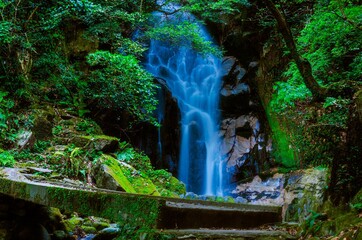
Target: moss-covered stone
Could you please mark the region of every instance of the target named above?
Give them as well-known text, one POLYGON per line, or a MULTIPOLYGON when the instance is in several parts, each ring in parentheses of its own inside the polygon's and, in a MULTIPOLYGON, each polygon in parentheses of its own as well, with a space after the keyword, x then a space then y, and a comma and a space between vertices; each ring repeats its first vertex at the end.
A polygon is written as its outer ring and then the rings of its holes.
POLYGON ((110 227, 110 221, 106 219, 98 217, 93 217, 93 216, 85 219, 84 226, 89 226, 93 227, 98 231, 103 229, 106 228, 110 227))
POLYGON ((52 129, 54 124, 53 119, 54 121, 55 114, 54 110, 48 109, 45 110, 41 109, 35 109, 37 110, 33 110, 33 114, 34 121, 32 129, 31 129, 34 134, 36 140, 48 140, 53 137, 52 133, 52 129))
POLYGON ((75 216, 72 217, 72 218, 64 220, 63 222, 66 228, 66 231, 71 232, 72 232, 77 228, 75 227, 79 227, 83 224, 84 220, 85 219, 75 216))
POLYGON ((151 169, 147 173, 150 178, 156 186, 159 190, 162 196, 171 196, 178 197, 183 194, 186 194, 186 189, 185 185, 176 178, 172 176, 172 174, 163 169, 159 170, 155 170, 151 169))
POLYGON ((108 152, 112 152, 116 150, 118 146, 118 140, 117 138, 104 135, 92 135, 88 136, 76 136, 71 139, 71 142, 78 147, 81 147, 98 151, 108 152))
POLYGON ((136 191, 124 173, 118 161, 112 157, 104 154, 97 160, 97 164, 92 168, 92 173, 95 178, 95 182, 97 187, 104 188, 112 190, 121 190, 130 193, 136 193, 136 191))
POLYGON ((103 154, 98 160, 97 165, 93 168, 93 172, 97 186, 100 187, 115 190, 123 189, 125 192, 132 193, 147 194, 149 195, 160 196, 160 194, 157 190, 155 186, 145 173, 137 170, 127 163, 121 162, 109 155, 103 154))
POLYGON ((82 225, 81 227, 82 231, 83 229, 85 233, 89 234, 93 234, 97 232, 96 228, 92 226, 88 226, 82 225))

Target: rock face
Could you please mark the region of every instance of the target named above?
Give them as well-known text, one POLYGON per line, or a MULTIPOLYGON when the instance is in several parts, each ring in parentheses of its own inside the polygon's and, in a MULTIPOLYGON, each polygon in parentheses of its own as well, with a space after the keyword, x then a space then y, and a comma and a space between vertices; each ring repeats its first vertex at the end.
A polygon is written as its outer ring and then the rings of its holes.
POLYGON ((302 223, 311 212, 312 210, 316 212, 323 203, 323 199, 327 185, 327 169, 321 168, 320 169, 314 168, 312 169, 300 170, 286 174, 276 173, 271 177, 263 180, 258 176, 254 177, 253 181, 236 186, 232 193, 236 200, 236 202, 245 203, 250 203, 264 205, 274 205, 283 206, 283 220, 287 222, 298 222, 302 223))
POLYGON ((237 181, 246 177, 251 177, 263 170, 264 167, 269 164, 269 154, 271 150, 271 142, 265 132, 265 123, 259 119, 263 116, 258 116, 260 105, 255 94, 255 90, 248 85, 255 68, 259 64, 256 62, 249 62, 247 69, 242 66, 235 57, 225 57, 223 63, 222 69, 223 79, 223 86, 221 90, 221 107, 223 118, 221 125, 220 135, 223 140, 221 150, 227 161, 227 169, 231 176, 231 181, 237 181))
POLYGON ((327 176, 328 172, 327 169, 319 169, 316 168, 312 169, 301 170, 288 175, 288 178, 286 178, 286 184, 284 198, 284 213, 283 213, 285 221, 302 222, 312 211, 316 212, 319 207, 323 204, 323 197, 328 185, 327 182, 327 176))

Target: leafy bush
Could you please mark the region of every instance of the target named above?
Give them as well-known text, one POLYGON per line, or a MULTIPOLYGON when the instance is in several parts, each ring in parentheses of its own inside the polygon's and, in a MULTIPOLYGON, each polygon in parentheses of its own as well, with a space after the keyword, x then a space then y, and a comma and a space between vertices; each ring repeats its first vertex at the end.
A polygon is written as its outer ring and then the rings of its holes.
POLYGON ((90 86, 86 91, 86 95, 89 99, 96 100, 97 104, 104 108, 108 108, 124 110, 132 114, 142 121, 151 121, 156 122, 152 116, 153 111, 156 109, 157 100, 155 99, 156 87, 150 74, 145 71, 139 64, 139 62, 134 56, 130 55, 125 56, 117 53, 112 53, 108 51, 97 51, 87 56, 87 61, 93 68, 89 76, 90 86))
POLYGON ((12 114, 11 110, 14 106, 14 102, 12 100, 5 98, 8 94, 7 92, 4 92, 0 90, 0 138, 2 143, 8 142, 12 142, 13 141, 15 137, 15 132, 14 134, 15 129, 12 128, 13 113, 12 114))
POLYGON ((15 162, 13 155, 11 153, 0 148, 0 167, 14 167, 12 166, 16 163, 15 162))

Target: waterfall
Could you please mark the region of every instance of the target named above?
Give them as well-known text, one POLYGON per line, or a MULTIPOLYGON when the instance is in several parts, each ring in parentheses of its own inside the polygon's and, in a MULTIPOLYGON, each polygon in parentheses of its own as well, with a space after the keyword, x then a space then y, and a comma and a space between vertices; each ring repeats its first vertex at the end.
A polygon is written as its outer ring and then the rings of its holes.
POLYGON ((156 111, 156 116, 157 122, 161 125, 157 130, 157 153, 158 161, 162 161, 162 145, 161 132, 161 128, 164 118, 165 105, 164 98, 163 90, 161 86, 160 86, 157 92, 158 104, 156 111))
MULTIPOLYGON (((178 178, 186 184, 187 190, 198 194, 213 195, 223 195, 223 174, 225 167, 219 152, 220 142, 218 134, 219 126, 219 95, 221 84, 221 78, 220 74, 221 64, 221 60, 214 56, 203 56, 198 53, 189 47, 181 46, 180 47, 172 46, 167 42, 152 40, 146 58, 145 68, 156 77, 164 80, 168 88, 171 92, 173 97, 177 100, 181 115, 180 126, 181 124, 181 141, 179 161, 178 178)), ((167 16, 167 21, 173 21, 173 22, 193 19, 192 15, 185 13, 174 16, 167 16)), ((211 38, 205 28, 200 25, 199 31, 199 35, 210 42, 211 38)), ((164 15, 160 13, 155 13, 160 20, 166 21, 164 15)))

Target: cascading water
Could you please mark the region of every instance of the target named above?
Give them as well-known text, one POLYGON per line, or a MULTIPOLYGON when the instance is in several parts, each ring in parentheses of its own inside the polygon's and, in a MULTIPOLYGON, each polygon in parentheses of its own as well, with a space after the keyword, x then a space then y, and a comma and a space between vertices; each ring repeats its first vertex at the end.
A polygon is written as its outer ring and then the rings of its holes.
MULTIPOLYGON (((156 110, 156 115, 157 121, 161 126, 164 119, 165 104, 164 99, 163 93, 163 89, 161 87, 158 89, 157 96, 159 103, 158 101, 158 106, 156 110)), ((162 146, 161 131, 161 127, 159 127, 157 133, 157 139, 158 137, 157 144, 157 150, 158 160, 161 161, 162 161, 162 146)))
MULTIPOLYGON (((146 69, 156 77, 164 80, 172 94, 177 100, 181 115, 181 140, 178 178, 186 184, 187 190, 198 194, 213 195, 223 195, 223 169, 225 169, 219 149, 220 143, 218 134, 219 126, 219 112, 218 108, 219 102, 219 93, 221 85, 221 81, 219 72, 221 68, 221 61, 217 57, 209 55, 205 57, 199 54, 192 49, 184 46, 180 47, 170 46, 167 42, 152 40, 148 51, 146 63, 146 69)), ((193 18, 190 14, 183 13, 182 16, 167 16, 167 21, 173 21, 174 25, 178 21, 189 20, 193 18)), ((200 25, 199 32, 200 36, 208 41, 211 39, 205 28, 200 25)), ((160 13, 156 13, 161 21, 166 21, 164 15, 160 13)))

